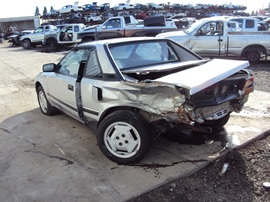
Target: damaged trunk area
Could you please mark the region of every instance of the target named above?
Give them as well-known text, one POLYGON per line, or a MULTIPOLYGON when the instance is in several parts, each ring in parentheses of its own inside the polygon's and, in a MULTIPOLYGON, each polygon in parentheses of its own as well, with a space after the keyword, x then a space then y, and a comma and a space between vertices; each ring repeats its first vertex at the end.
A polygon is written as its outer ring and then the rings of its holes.
POLYGON ((155 72, 148 73, 147 78, 152 78, 150 79, 141 80, 145 76, 141 74, 130 73, 128 76, 139 80, 144 86, 141 90, 140 95, 137 99, 144 105, 148 105, 149 111, 140 111, 141 115, 155 128, 155 132, 164 133, 169 129, 176 128, 188 129, 196 132, 211 133, 213 129, 221 128, 226 124, 229 119, 231 111, 239 112, 248 98, 248 94, 245 91, 247 84, 249 72, 248 70, 241 70, 231 76, 203 89, 192 95, 190 95, 190 89, 175 85, 162 83, 152 80, 153 79, 167 75, 167 72, 155 72))

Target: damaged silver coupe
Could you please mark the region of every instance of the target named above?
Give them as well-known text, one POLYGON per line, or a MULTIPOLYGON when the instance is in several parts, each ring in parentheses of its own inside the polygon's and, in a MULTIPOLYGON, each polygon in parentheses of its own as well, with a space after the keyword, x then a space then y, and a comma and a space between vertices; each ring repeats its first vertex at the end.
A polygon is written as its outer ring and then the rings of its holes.
POLYGON ((237 61, 217 59, 205 60, 196 54, 169 39, 143 38, 126 38, 97 41, 79 45, 73 49, 57 64, 44 64, 43 72, 36 76, 35 85, 41 112, 46 115, 53 115, 58 110, 62 111, 80 121, 93 127, 97 136, 97 142, 102 152, 111 160, 121 164, 130 164, 140 161, 146 154, 150 148, 153 135, 157 135, 177 126, 186 126, 198 131, 209 131, 213 128, 222 128, 227 122, 232 111, 239 112, 248 98, 248 94, 253 91, 254 77, 250 70, 244 69, 250 65, 247 61, 237 61))

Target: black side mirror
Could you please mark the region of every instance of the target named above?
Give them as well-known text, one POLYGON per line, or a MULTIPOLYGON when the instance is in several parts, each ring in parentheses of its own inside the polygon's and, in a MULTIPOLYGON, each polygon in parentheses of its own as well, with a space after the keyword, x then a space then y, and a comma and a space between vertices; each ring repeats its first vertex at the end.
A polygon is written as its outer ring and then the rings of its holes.
POLYGON ((43 72, 53 72, 57 69, 56 68, 57 65, 53 63, 48 63, 50 64, 44 64, 43 67, 43 72))

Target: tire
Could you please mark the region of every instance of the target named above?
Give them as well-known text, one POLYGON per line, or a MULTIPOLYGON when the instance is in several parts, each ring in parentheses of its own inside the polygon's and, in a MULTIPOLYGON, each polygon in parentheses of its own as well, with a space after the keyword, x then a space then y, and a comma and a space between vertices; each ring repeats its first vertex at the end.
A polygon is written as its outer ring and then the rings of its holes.
POLYGON ((251 64, 255 64, 259 62, 260 60, 260 53, 257 51, 250 51, 246 53, 246 57, 245 57, 251 64))
POLYGON ((146 123, 137 113, 131 111, 125 110, 117 111, 112 113, 103 119, 97 130, 97 139, 98 145, 103 154, 108 158, 113 161, 120 164, 130 164, 135 163, 139 161, 146 155, 150 148, 152 140, 152 135, 146 123))
POLYGON ((49 116, 56 114, 57 111, 56 108, 52 107, 50 103, 49 103, 45 93, 42 87, 43 86, 39 86, 37 90, 38 104, 39 102, 40 109, 43 114, 49 116))
POLYGON ((29 39, 25 39, 22 41, 22 45, 24 49, 30 49, 31 45, 31 43, 29 39))
POLYGON ((58 46, 57 41, 53 39, 49 39, 47 42, 47 44, 49 51, 51 51, 56 50, 58 46))
POLYGON ((204 126, 208 126, 212 128, 213 129, 221 129, 228 121, 230 117, 230 113, 225 116, 217 120, 211 121, 206 121, 204 124, 204 126))

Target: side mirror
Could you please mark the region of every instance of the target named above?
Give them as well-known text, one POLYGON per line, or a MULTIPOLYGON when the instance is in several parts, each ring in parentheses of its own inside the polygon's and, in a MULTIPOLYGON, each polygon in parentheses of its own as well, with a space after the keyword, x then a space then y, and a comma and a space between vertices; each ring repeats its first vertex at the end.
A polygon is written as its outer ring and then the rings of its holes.
POLYGON ((44 64, 43 67, 43 72, 54 72, 56 68, 56 64, 52 63, 48 63, 50 64, 44 64))

